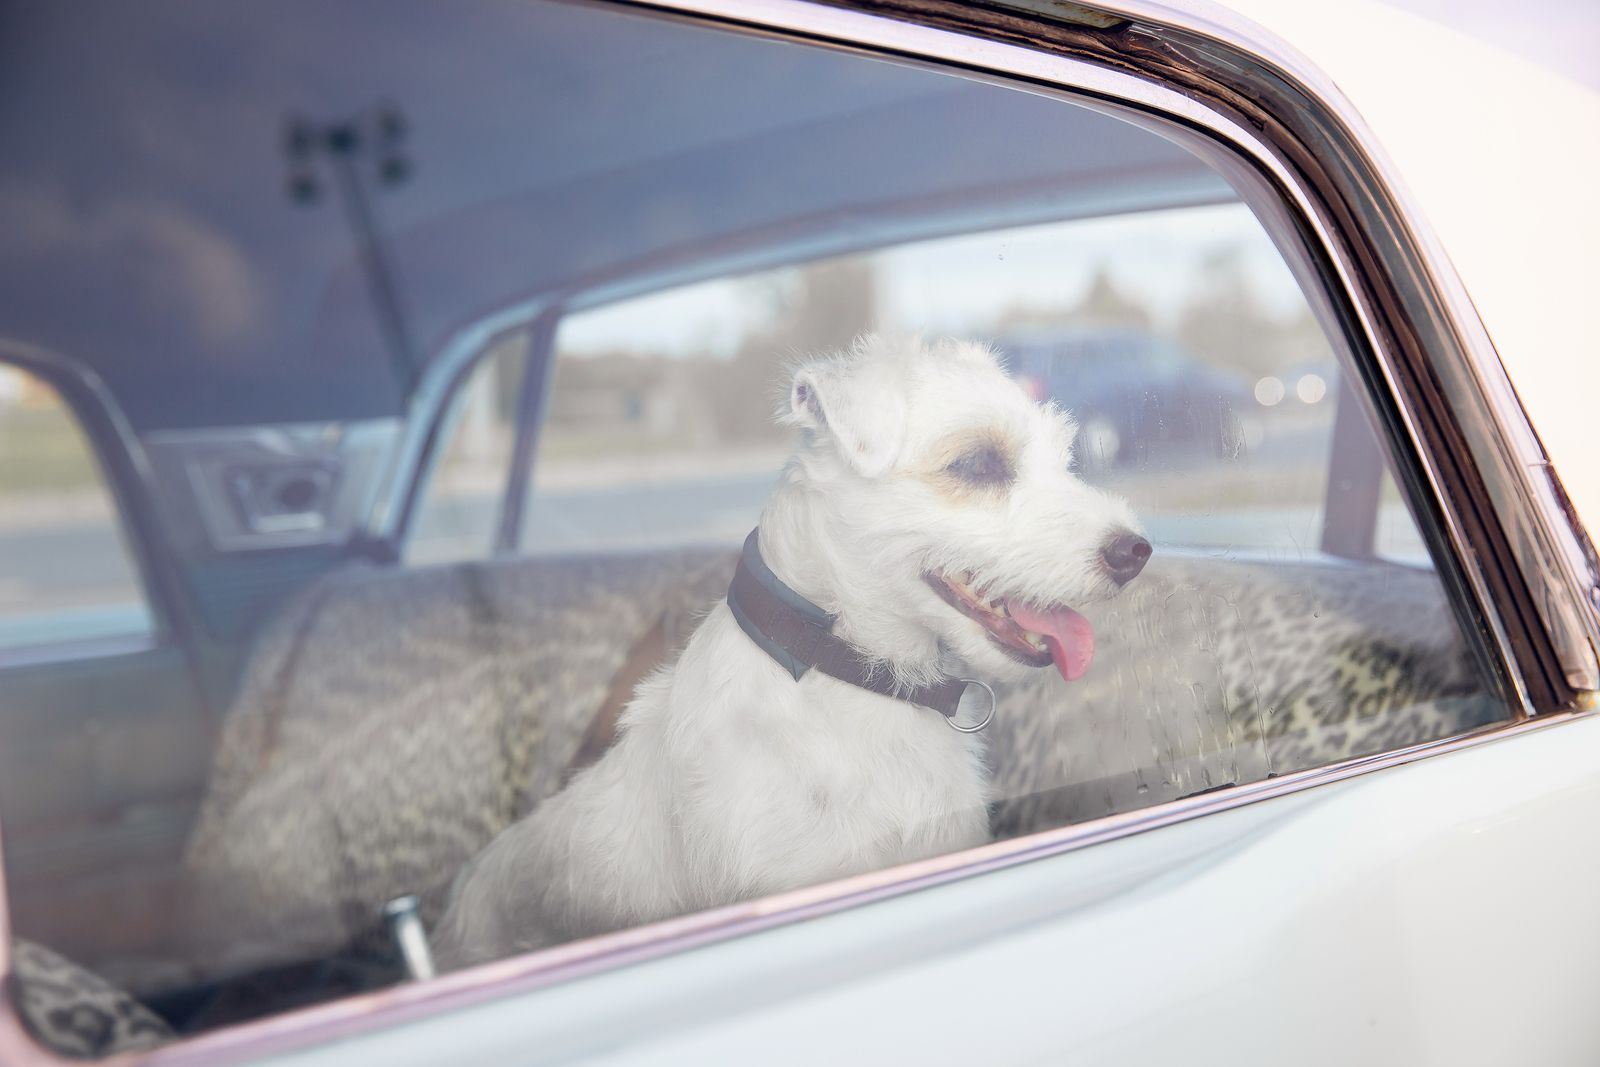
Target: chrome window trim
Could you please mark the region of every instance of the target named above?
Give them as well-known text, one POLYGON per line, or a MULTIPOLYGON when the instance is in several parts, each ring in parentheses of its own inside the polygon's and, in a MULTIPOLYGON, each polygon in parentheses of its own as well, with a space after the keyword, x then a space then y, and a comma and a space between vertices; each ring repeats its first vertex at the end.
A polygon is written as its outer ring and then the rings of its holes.
MULTIPOLYGON (((1288 166, 1245 126, 1186 95, 1125 71, 1097 67, 1085 56, 1043 51, 1056 23, 945 3, 908 1, 895 12, 962 26, 964 33, 794 0, 656 0, 635 5, 838 47, 913 59, 1137 105, 1193 123, 1249 153, 1281 186, 1317 233, 1342 281, 1441 506, 1449 539, 1464 561, 1467 578, 1492 627, 1526 712, 1543 712, 1516 722, 1193 797, 527 954, 438 978, 339 1000, 186 1039, 136 1058, 150 1065, 220 1064, 282 1052, 546 986, 553 983, 964 878, 1422 759, 1560 726, 1598 711, 1595 619, 1584 616, 1574 591, 1596 576, 1584 573, 1583 534, 1530 485, 1527 473, 1543 464, 1543 455, 1461 286, 1430 239, 1424 237, 1421 284, 1442 285, 1463 360, 1458 368, 1481 392, 1484 405, 1476 430, 1503 493, 1493 514, 1510 528, 1523 572, 1545 594, 1537 607, 1558 649, 1571 691, 1563 708, 1538 706, 1531 697, 1490 586, 1406 400, 1398 373, 1331 225, 1288 166), (986 19, 1011 19, 1011 40, 1028 40, 1028 47, 984 37, 986 19), (1509 501, 1527 505, 1529 514, 1504 511, 1509 501)), ((1205 5, 1121 0, 1097 5, 1138 22, 1172 28, 1257 57, 1324 100, 1351 150, 1370 164, 1362 127, 1343 98, 1301 59, 1246 24, 1205 5)), ((435 378, 434 408, 443 402, 488 337, 538 314, 529 306, 465 331, 449 371, 435 378)), ((11 999, 0 999, 0 1058, 9 1062, 68 1063, 27 1039, 11 999)), ((0 975, 9 971, 9 915, 0 878, 0 975)), ((1406 214, 1397 209, 1380 220, 1416 242, 1406 214)), ((429 450, 425 438, 411 443, 415 463, 429 450)), ((376 519, 380 530, 396 521, 392 514, 376 519)))

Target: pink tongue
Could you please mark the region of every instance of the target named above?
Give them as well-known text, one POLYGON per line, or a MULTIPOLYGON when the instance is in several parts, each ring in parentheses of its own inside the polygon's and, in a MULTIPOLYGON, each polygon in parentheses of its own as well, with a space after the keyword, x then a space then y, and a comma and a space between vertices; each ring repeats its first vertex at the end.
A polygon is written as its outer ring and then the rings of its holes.
POLYGON ((1092 625, 1083 615, 1067 607, 1057 607, 1045 613, 1022 604, 1008 602, 1007 606, 1012 619, 1024 628, 1044 637, 1055 665, 1064 679, 1069 682, 1079 679, 1086 673, 1094 654, 1094 635, 1092 625))

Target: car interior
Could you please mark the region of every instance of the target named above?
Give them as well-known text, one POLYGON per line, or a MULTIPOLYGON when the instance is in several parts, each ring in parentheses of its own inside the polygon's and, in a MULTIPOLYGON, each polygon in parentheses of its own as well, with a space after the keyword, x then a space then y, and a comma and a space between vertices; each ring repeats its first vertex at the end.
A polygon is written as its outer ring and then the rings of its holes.
MULTIPOLYGON (((0 253, 0 362, 47 385, 79 422, 113 505, 104 538, 126 544, 147 616, 124 641, 56 617, 0 646, 0 813, 18 998, 40 1038, 58 1051, 103 1056, 408 980, 382 908, 410 895, 431 924, 460 865, 605 751, 635 684, 672 657, 725 586, 787 441, 767 429, 765 378, 738 394, 751 428, 675 447, 681 427, 734 424, 706 395, 744 388, 731 369, 710 389, 617 341, 673 295, 732 293, 787 308, 851 264, 961 258, 964 241, 1107 220, 1244 218, 1273 244, 1331 368, 1277 377, 1191 372, 1184 396, 1225 397, 1229 413, 1179 429, 1158 405, 1118 421, 1157 386, 1104 391, 1104 419, 1080 418, 1086 448, 1130 436, 1090 469, 1141 508, 1144 493, 1175 493, 1191 451, 1228 477, 1150 524, 1158 552, 1142 579, 1094 615, 1101 640, 1094 672, 1069 693, 1052 671, 1004 693, 991 737, 996 835, 1025 835, 1483 727, 1507 715, 1429 509, 1414 505, 1415 466, 1387 434, 1337 304, 1269 194, 1192 133, 1110 104, 588 4, 479 5, 445 16, 435 4, 239 3, 215 13, 167 0, 81 18, 49 4, 0 13, 1 228, 23 236, 0 253), (1235 538, 1283 440, 1299 450, 1285 482, 1315 476, 1293 546, 1235 538), (712 477, 691 506, 673 479, 714 453, 750 463, 712 477), (474 432, 495 463, 453 466, 474 432), (680 531, 650 517, 673 505, 694 511, 680 531), (1409 528, 1409 552, 1385 551, 1385 528, 1409 528), (617 471, 629 440, 649 464, 617 471)), ((1072 371, 1016 340, 1066 353, 1082 334, 1020 320, 974 328, 1070 408, 1072 371)), ((713 310, 654 324, 675 337, 726 314, 713 310)), ((826 313, 806 321, 826 346, 848 341, 826 313)), ((51 539, 42 567, 72 568, 67 539, 51 539)))

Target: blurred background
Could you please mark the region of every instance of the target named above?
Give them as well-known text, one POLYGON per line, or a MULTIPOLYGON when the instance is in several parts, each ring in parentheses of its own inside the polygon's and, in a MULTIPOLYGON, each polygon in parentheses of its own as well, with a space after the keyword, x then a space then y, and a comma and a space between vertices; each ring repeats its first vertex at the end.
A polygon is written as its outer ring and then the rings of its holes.
MULTIPOLYGON (((988 343, 1033 396, 1067 408, 1080 422, 1077 467, 1086 478, 1127 496, 1157 542, 1222 553, 1297 557, 1318 547, 1340 367, 1284 260, 1247 207, 1237 202, 989 231, 679 288, 570 316, 561 326, 525 529, 529 552, 735 541, 752 526, 791 441, 773 419, 794 359, 846 345, 861 331, 960 337, 988 343)), ((465 558, 483 547, 509 456, 518 361, 510 355, 479 372, 419 520, 413 561, 465 558)), ((1422 562, 1427 555, 1392 487, 1378 550, 1391 557, 1422 562)))

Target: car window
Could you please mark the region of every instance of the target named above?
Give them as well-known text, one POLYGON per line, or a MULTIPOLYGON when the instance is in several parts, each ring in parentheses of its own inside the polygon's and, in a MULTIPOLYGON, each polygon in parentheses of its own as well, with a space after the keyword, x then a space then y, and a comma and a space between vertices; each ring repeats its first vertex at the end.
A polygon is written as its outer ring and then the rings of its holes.
MULTIPOLYGON (((1366 369, 1375 358, 1295 210, 1223 149, 1144 109, 597 4, 234 3, 221 10, 153 0, 84 19, 59 5, 13 5, 0 20, 0 337, 75 360, 98 377, 152 464, 148 504, 192 632, 164 661, 93 670, 78 659, 0 678, 0 718, 34 773, 5 789, 6 875, 30 885, 11 927, 31 971, 9 984, 53 1049, 120 1053, 511 956, 786 893, 868 873, 899 886, 899 866, 1472 731, 1512 718, 1413 457, 1366 369), (73 1035, 55 953, 127 996, 104 1031, 73 1035), (105 889, 138 881, 138 906, 105 889)), ((13 375, 0 428, 0 634, 90 633, 107 611, 150 630, 109 497, 64 407, 13 375)))
POLYGON ((0 365, 0 654, 107 639, 149 638, 155 625, 112 494, 78 419, 51 384, 21 369, 0 365))
MULTIPOLYGON (((736 542, 753 526, 794 438, 772 415, 784 368, 800 353, 846 347, 861 331, 945 333, 986 343, 1029 394, 1067 409, 1078 423, 1076 466, 1097 483, 1127 497, 1156 543, 1185 549, 1301 560, 1321 554, 1340 364, 1293 276, 1248 207, 1233 203, 994 230, 686 286, 567 316, 558 333, 547 410, 521 535, 527 552, 736 542)), ((1382 537, 1426 562, 1415 526, 1381 467, 1369 476, 1388 480, 1382 537)))
POLYGON ((1500 714, 1478 689, 1419 526, 1402 497, 1359 395, 1346 387, 1342 340, 1326 332, 1300 283, 1250 207, 1238 201, 972 233, 667 289, 568 316, 557 331, 538 455, 522 530, 522 550, 536 557, 720 545, 731 552, 761 520, 790 456, 807 441, 780 412, 786 387, 805 352, 846 352, 865 330, 912 345, 932 331, 978 343, 1031 399, 1066 410, 1075 421, 1074 474, 1129 507, 1154 548, 1149 567, 1121 596, 1092 610, 1095 667, 1070 690, 1045 673, 1017 690, 1074 708, 1074 728, 1001 727, 1001 764, 1022 767, 999 797, 997 827, 1018 833, 1304 768, 1332 754, 1374 751, 1450 724, 1487 722, 1500 714), (1287 633, 1317 634, 1297 657, 1287 633))

